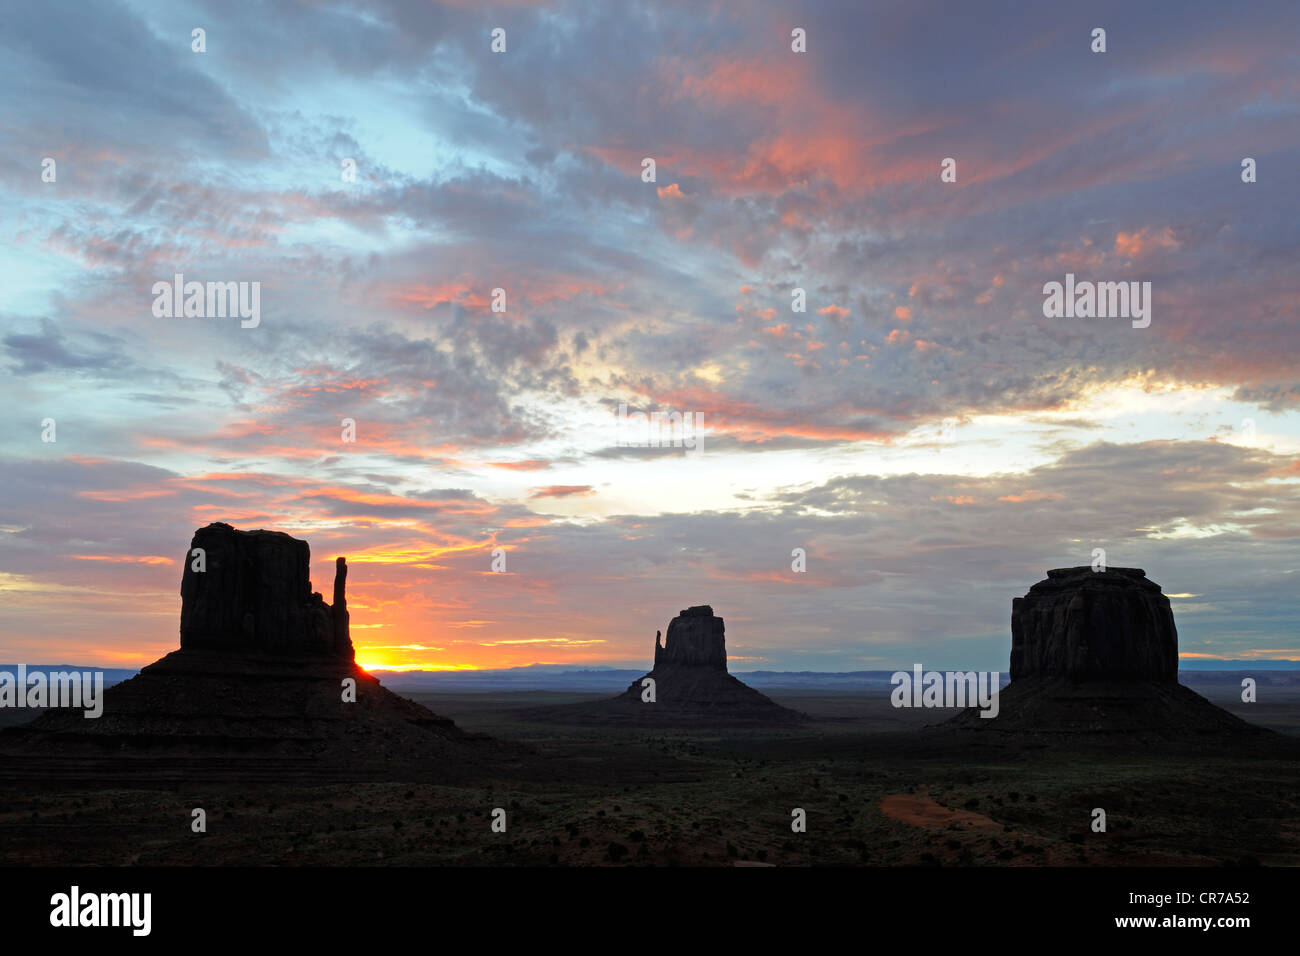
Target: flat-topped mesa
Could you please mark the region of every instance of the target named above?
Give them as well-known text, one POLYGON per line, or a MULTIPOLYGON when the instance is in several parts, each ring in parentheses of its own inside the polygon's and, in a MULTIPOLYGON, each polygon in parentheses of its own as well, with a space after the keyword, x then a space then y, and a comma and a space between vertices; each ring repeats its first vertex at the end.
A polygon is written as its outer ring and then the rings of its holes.
POLYGON ((1042 746, 1073 741, 1105 744, 1107 750, 1143 750, 1151 745, 1224 742, 1236 750, 1246 744, 1272 748, 1269 731, 1254 726, 1215 705, 1178 681, 1177 636, 1169 600, 1141 569, 1112 567, 1104 571, 1078 567, 1055 569, 1012 604, 1011 682, 998 693, 999 710, 993 719, 979 709, 970 706, 935 730, 978 733, 982 738, 1042 746))
POLYGON ((1029 678, 1062 678, 1073 681, 1106 680, 1136 680, 1176 682, 1178 662, 1177 635, 1169 600, 1141 569, 1112 567, 1098 572, 1087 566, 1049 570, 1047 579, 1036 583, 1023 598, 1013 598, 1010 675, 1013 682, 1029 678))
POLYGON ((337 558, 333 607, 311 588, 309 543, 279 531, 238 531, 228 524, 217 522, 196 530, 185 559, 181 587, 182 605, 180 631, 181 648, 225 651, 252 650, 274 654, 310 656, 354 660, 345 595, 346 563, 343 557, 337 558), (193 554, 196 548, 203 551, 201 563, 193 554))
POLYGON ((727 656, 725 646, 725 627, 723 619, 714 615, 712 606, 704 605, 684 609, 670 622, 664 644, 660 645, 657 636, 655 650, 654 669, 664 666, 684 666, 717 668, 725 671, 727 667, 727 656))

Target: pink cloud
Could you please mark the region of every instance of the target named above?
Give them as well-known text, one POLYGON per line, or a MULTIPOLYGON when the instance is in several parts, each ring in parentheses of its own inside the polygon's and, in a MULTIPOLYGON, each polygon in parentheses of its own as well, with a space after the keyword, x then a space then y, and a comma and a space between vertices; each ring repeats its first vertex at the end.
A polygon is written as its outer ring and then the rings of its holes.
POLYGON ((596 493, 591 485, 554 485, 531 489, 530 498, 552 497, 557 498, 579 496, 588 496, 596 493))
POLYGON ((1158 229, 1148 227, 1132 232, 1119 232, 1116 237, 1114 251, 1119 255, 1129 259, 1140 258, 1156 250, 1176 248, 1179 244, 1169 227, 1158 229))

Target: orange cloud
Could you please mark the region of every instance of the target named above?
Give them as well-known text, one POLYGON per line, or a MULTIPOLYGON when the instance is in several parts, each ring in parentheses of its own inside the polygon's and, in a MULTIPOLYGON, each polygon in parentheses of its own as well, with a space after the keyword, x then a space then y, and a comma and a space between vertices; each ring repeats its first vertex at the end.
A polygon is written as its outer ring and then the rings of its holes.
POLYGON ((1018 494, 1007 495, 1000 497, 996 500, 1011 503, 1021 503, 1041 501, 1058 500, 1064 497, 1061 493, 1050 493, 1038 492, 1030 489, 1018 494))
POLYGON ((161 556, 147 555, 142 556, 130 555, 68 555, 68 557, 76 560, 106 562, 111 563, 136 563, 150 565, 171 565, 175 563, 173 559, 161 556))
POLYGON ((801 66, 791 57, 780 59, 743 57, 713 59, 701 73, 695 65, 676 60, 664 65, 664 72, 680 78, 681 94, 697 100, 711 100, 723 103, 783 107, 794 89, 807 86, 801 66))
POLYGON ((1119 232, 1116 237, 1114 251, 1119 255, 1129 259, 1141 258, 1154 250, 1176 248, 1178 243, 1169 227, 1159 230, 1147 227, 1134 232, 1119 232))
POLYGON ((104 502, 114 502, 119 503, 168 496, 175 494, 175 489, 167 488, 141 488, 128 491, 81 491, 76 493, 77 497, 104 502))
POLYGON ((453 281, 434 285, 422 284, 390 290, 385 296, 387 300, 399 306, 412 306, 430 309, 438 305, 457 303, 473 309, 486 309, 490 304, 490 300, 485 295, 473 291, 467 281, 453 281))
MULTIPOLYGON (((227 426, 216 433, 166 437, 147 434, 138 435, 134 441, 143 447, 184 449, 210 453, 224 442, 231 443, 231 451, 254 449, 259 456, 294 461, 316 460, 327 456, 362 451, 459 464, 460 447, 450 444, 431 446, 423 442, 423 429, 417 424, 391 424, 367 421, 359 424, 355 443, 342 444, 338 425, 323 425, 304 431, 265 425, 243 428, 238 425, 227 426), (295 437, 302 434, 302 444, 289 445, 249 441, 267 433, 295 437), (410 434, 413 440, 406 440, 404 434, 410 434)), ((290 401, 277 411, 292 410, 297 403, 290 401)), ((422 388, 436 387, 436 383, 420 382, 422 388)), ((399 395, 403 392, 395 390, 390 394, 399 395)))
MULTIPOLYGON (((933 158, 912 148, 910 156, 899 156, 899 143, 913 143, 938 127, 931 121, 900 122, 869 114, 860 102, 840 103, 829 98, 816 84, 816 73, 799 57, 752 57, 736 55, 703 60, 669 57, 657 64, 660 83, 679 98, 693 100, 702 110, 728 116, 741 112, 764 117, 764 128, 775 132, 752 140, 746 150, 697 149, 669 144, 658 147, 655 157, 659 167, 706 179, 722 194, 754 192, 779 193, 817 179, 829 179, 840 189, 861 193, 881 184, 919 180, 932 174, 933 158)), ((621 144, 601 144, 585 148, 608 164, 627 172, 639 171, 645 149, 621 144)), ((784 223, 797 226, 807 219, 806 211, 785 210, 784 223)))

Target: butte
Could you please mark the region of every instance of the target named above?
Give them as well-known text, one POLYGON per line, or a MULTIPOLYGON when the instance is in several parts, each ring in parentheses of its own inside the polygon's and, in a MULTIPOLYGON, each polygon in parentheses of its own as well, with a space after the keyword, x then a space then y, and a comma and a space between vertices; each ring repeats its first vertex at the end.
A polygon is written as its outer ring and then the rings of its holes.
POLYGON ((805 719, 804 715, 781 706, 733 676, 727 670, 724 619, 715 615, 710 605, 687 607, 671 620, 663 644, 656 635, 653 669, 616 697, 599 701, 532 709, 521 715, 541 720, 571 723, 702 729, 796 724, 805 719), (654 701, 648 701, 646 680, 653 680, 654 701))
POLYGON ((391 692, 355 663, 345 592, 346 558, 337 558, 332 606, 311 589, 309 543, 278 531, 240 531, 222 522, 196 530, 185 556, 181 589, 180 648, 142 669, 137 675, 104 691, 103 716, 87 720, 80 711, 52 711, 0 735, 6 773, 66 782, 73 779, 151 783, 205 779, 276 782, 382 779, 445 779, 448 774, 479 763, 495 746, 491 740, 461 731, 452 721, 391 692), (355 681, 355 701, 345 700, 345 681, 355 681))
POLYGON ((1050 570, 1046 579, 1032 586, 1026 595, 1012 600, 1010 682, 1000 693, 1000 712, 996 718, 980 718, 978 710, 968 709, 937 728, 1036 737, 1045 740, 1108 738, 1131 742, 1272 736, 1271 732, 1247 723, 1178 682, 1177 634, 1169 600, 1141 569, 1076 567, 1050 570))

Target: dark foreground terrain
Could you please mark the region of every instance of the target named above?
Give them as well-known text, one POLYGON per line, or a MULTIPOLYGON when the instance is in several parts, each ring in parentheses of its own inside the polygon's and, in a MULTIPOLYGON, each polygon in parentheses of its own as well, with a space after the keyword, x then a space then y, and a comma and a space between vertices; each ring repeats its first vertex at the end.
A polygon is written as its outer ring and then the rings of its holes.
POLYGON ((535 723, 520 716, 530 708, 592 699, 593 695, 531 692, 412 694, 464 729, 515 743, 500 764, 444 784, 408 781, 319 784, 237 780, 206 784, 176 780, 141 790, 115 782, 111 789, 10 778, 0 786, 0 859, 9 864, 166 865, 746 865, 1300 865, 1300 691, 1278 688, 1265 703, 1236 704, 1234 684, 1197 688, 1218 704, 1283 735, 1258 745, 1150 744, 1112 740, 1042 743, 922 729, 950 715, 942 711, 894 710, 879 693, 770 693, 777 702, 813 718, 795 729, 708 731, 620 729, 535 723), (194 807, 207 811, 207 833, 190 830, 194 807), (1094 807, 1106 810, 1106 833, 1091 831, 1094 807), (806 811, 807 833, 791 832, 794 809, 806 811), (492 832, 492 810, 506 810, 507 831, 492 832))

